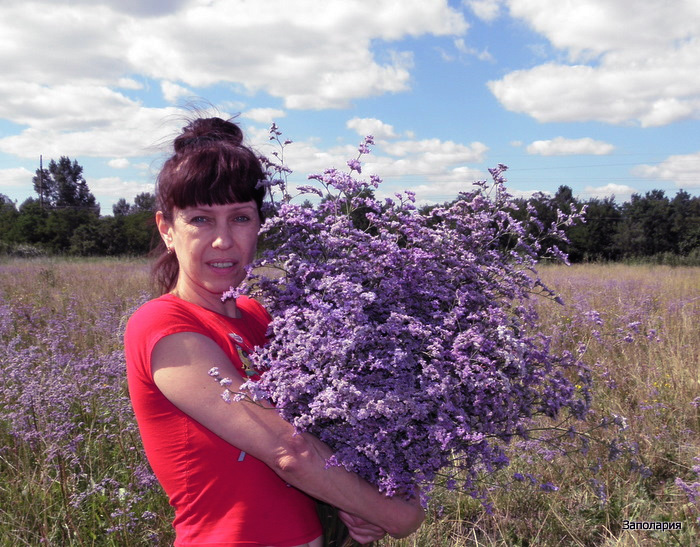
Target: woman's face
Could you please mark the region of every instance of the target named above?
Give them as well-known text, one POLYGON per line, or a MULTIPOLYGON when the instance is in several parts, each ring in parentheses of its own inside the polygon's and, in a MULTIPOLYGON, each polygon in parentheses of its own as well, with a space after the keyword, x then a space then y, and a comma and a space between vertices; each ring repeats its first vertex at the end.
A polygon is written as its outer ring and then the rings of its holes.
POLYGON ((246 276, 245 267, 252 262, 255 256, 258 232, 261 224, 256 203, 250 201, 220 205, 201 205, 174 210, 172 221, 167 221, 161 212, 157 213, 156 218, 160 232, 167 246, 175 252, 179 263, 179 275, 173 292, 184 299, 211 309, 221 308, 221 295, 231 287, 239 285, 246 276))

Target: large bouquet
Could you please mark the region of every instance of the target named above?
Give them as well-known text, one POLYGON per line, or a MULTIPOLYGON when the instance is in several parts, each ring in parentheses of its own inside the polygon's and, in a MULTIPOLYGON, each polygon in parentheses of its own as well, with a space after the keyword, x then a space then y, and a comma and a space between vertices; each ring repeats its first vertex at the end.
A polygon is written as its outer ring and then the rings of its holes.
MULTIPOLYGON (((318 184, 300 188, 301 198, 292 199, 285 187, 287 170, 280 162, 267 162, 273 172, 267 183, 282 196, 263 228, 269 247, 254 266, 257 273, 233 294, 244 292, 263 301, 271 313, 270 343, 252 356, 254 368, 265 372, 260 380, 243 384, 245 397, 271 399, 282 416, 299 430, 313 433, 335 450, 329 464, 341 465, 377 485, 385 494, 412 494, 417 485, 428 491, 440 475, 448 475, 446 485, 471 487, 478 471, 492 471, 509 463, 502 446, 515 435, 527 436, 527 426, 536 415, 554 416, 563 411, 581 418, 589 407, 582 367, 569 354, 553 355, 546 338, 536 333, 536 317, 526 302, 535 293, 554 298, 535 275, 538 240, 528 237, 525 223, 514 220, 511 209, 514 202, 504 188, 503 165, 492 171, 493 183, 482 182, 449 205, 419 210, 410 191, 382 201, 374 197, 379 179, 360 180, 360 155, 369 153, 370 136, 360 146, 358 159, 350 160, 348 173, 333 169, 312 177, 318 184)), ((562 215, 548 233, 561 234, 560 226, 573 219, 562 215)), ((278 129, 273 125, 270 136, 284 148, 278 129)))

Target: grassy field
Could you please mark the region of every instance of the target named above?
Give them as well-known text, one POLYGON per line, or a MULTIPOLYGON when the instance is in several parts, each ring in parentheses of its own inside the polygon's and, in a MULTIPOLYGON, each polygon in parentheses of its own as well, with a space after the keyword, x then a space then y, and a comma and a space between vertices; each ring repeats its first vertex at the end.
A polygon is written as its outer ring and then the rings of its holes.
MULTIPOLYGON (((525 441, 510 444, 511 467, 483 479, 487 494, 481 501, 456 492, 439 492, 429 508, 427 522, 415 536, 403 541, 384 540, 381 545, 455 546, 464 545, 688 545, 700 543, 700 377, 700 269, 611 265, 544 266, 541 277, 562 295, 565 306, 537 299, 543 332, 552 336, 556 346, 578 354, 589 364, 595 381, 593 411, 582 434, 572 437, 568 454, 551 453, 525 441), (550 481, 559 487, 547 492, 538 486, 550 481)), ((36 259, 0 262, 0 343, 4 348, 0 379, 0 545, 166 545, 172 542, 170 509, 144 459, 126 393, 121 338, 126 317, 151 295, 146 261, 36 259)), ((551 424, 544 424, 543 436, 556 434, 551 424)))
POLYGON ((543 331, 552 335, 559 346, 582 354, 594 374, 593 411, 589 420, 591 443, 587 450, 574 450, 565 457, 533 454, 520 444, 510 447, 512 468, 489 479, 494 485, 488 497, 493 512, 484 512, 481 502, 453 493, 445 495, 445 509, 436 508, 423 528, 410 540, 385 542, 390 545, 625 545, 691 545, 699 543, 700 475, 700 410, 700 269, 613 265, 551 266, 541 269, 542 278, 562 295, 565 305, 560 307, 544 300, 539 303, 543 331), (556 492, 542 492, 535 487, 510 480, 514 471, 538 474, 560 486, 556 492), (674 530, 644 530, 639 528, 663 527, 662 522, 677 523, 674 530), (596 427, 605 417, 613 422, 606 428, 596 427))

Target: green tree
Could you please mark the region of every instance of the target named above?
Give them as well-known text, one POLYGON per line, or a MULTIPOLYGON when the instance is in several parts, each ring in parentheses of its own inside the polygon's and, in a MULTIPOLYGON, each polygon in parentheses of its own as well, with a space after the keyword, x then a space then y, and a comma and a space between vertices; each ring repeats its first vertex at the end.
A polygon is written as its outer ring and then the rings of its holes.
POLYGON ((136 256, 148 254, 151 249, 159 240, 153 213, 150 211, 140 211, 131 214, 123 218, 122 233, 125 240, 125 248, 123 253, 136 256))
POLYGON ((652 190, 641 196, 637 194, 633 194, 630 201, 625 203, 622 208, 623 218, 617 236, 617 243, 626 256, 648 256, 675 251, 674 246, 670 215, 671 209, 670 202, 662 190, 652 190))
POLYGON ((3 194, 0 194, 0 240, 11 243, 13 234, 13 228, 17 221, 19 214, 14 202, 7 196, 3 194))
POLYGON ((99 226, 99 222, 80 224, 72 233, 69 240, 70 244, 68 250, 69 254, 81 256, 90 256, 104 254, 102 250, 99 226))
POLYGON ((11 234, 12 241, 42 246, 46 237, 47 229, 46 225, 49 214, 47 210, 42 207, 39 200, 35 198, 28 198, 19 206, 19 212, 16 223, 11 228, 11 234))
POLYGON ((144 192, 137 195, 134 199, 134 204, 132 208, 132 212, 155 212, 156 204, 156 200, 155 195, 149 192, 144 192))
POLYGON ((134 199, 134 205, 130 204, 122 197, 113 207, 114 218, 106 217, 103 221, 102 232, 104 253, 112 255, 119 254, 144 255, 149 252, 157 234, 154 221, 155 203, 155 196, 147 191, 137 195, 134 199))
MULTIPOLYGON (((63 209, 49 210, 45 225, 45 236, 42 242, 49 252, 60 253, 70 252, 71 246, 71 239, 75 231, 82 226, 89 226, 97 223, 99 218, 97 214, 88 209, 78 208, 65 208, 63 209)), ((84 228, 82 234, 93 233, 88 228, 84 228)))
POLYGON ((611 196, 603 199, 593 198, 586 202, 585 222, 571 227, 568 231, 568 235, 571 241, 570 259, 574 262, 587 261, 609 261, 617 259, 621 253, 615 242, 615 234, 617 233, 622 216, 619 208, 611 196))
POLYGON ((567 185, 560 185, 557 190, 551 201, 552 206, 554 207, 555 211, 561 211, 567 214, 571 214, 573 204, 575 208, 578 204, 573 195, 573 190, 567 185))
POLYGON ((129 204, 125 198, 121 198, 113 205, 112 209, 114 216, 124 216, 128 215, 131 211, 132 206, 129 204))
POLYGON ((670 214, 671 230, 677 254, 687 255, 696 249, 700 248, 700 197, 691 197, 687 191, 680 190, 673 199, 670 204, 671 212, 670 214))
POLYGON ((85 208, 99 211, 99 207, 83 176, 83 167, 75 160, 71 161, 67 156, 61 156, 58 162, 51 159, 47 169, 37 169, 33 181, 35 191, 39 194, 40 205, 51 208, 85 208))
MULTIPOLYGON (((541 249, 543 253, 552 246, 556 246, 562 251, 568 254, 572 252, 570 245, 566 244, 558 239, 547 234, 558 220, 558 211, 568 214, 574 209, 579 209, 579 204, 573 196, 573 191, 569 186, 561 185, 553 196, 540 192, 535 193, 526 201, 522 199, 516 200, 517 209, 512 212, 514 219, 526 222, 529 234, 541 239, 541 249)), ((571 260, 578 261, 580 256, 573 256, 571 260)), ((566 228, 566 232, 568 237, 570 228, 566 228)))

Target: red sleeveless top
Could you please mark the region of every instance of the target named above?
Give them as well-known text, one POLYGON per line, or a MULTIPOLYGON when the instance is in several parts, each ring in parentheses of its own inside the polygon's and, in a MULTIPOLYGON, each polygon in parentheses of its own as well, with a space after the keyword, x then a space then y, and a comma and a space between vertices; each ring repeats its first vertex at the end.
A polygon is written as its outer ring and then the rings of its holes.
POLYGON ((172 295, 165 295, 142 305, 128 321, 125 336, 125 349, 129 392, 148 460, 175 511, 176 546, 202 545, 215 546, 261 546, 290 547, 308 542, 322 534, 314 500, 302 492, 288 485, 264 463, 223 440, 178 409, 160 392, 153 379, 150 360, 152 351, 158 341, 167 335, 184 332, 194 332, 208 336, 220 346, 245 378, 237 347, 249 352, 266 343, 266 331, 270 318, 265 309, 254 300, 242 296, 236 301, 242 317, 231 318, 187 302, 172 295))

